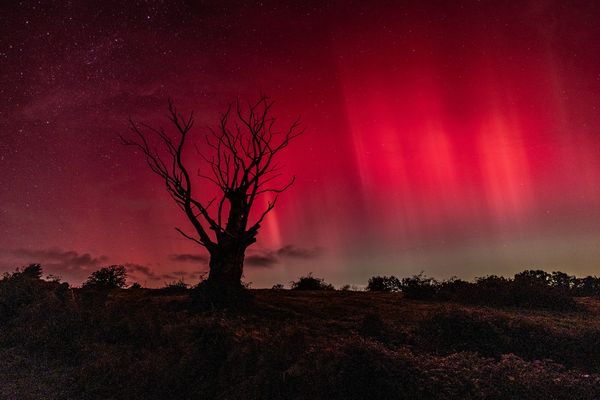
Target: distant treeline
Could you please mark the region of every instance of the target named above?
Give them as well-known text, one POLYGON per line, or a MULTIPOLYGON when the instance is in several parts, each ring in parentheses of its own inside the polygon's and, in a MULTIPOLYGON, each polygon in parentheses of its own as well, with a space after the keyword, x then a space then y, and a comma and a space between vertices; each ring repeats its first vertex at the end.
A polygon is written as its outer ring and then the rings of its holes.
POLYGON ((493 275, 477 278, 472 282, 462 280, 457 278, 441 281, 420 274, 415 276, 401 279, 394 276, 375 276, 369 279, 366 290, 373 292, 402 292, 407 298, 452 301, 468 304, 534 308, 545 308, 559 310, 574 310, 579 308, 573 297, 600 297, 600 278, 591 276, 580 278, 558 271, 550 273, 540 270, 525 270, 509 278, 493 275))
MULTIPOLYGON (((582 309, 575 297, 600 297, 600 278, 593 276, 581 278, 558 271, 550 273, 540 270, 525 270, 509 278, 493 275, 477 278, 473 281, 467 281, 456 278, 440 281, 421 273, 411 277, 399 278, 395 276, 374 276, 370 278, 365 290, 369 292, 391 293, 400 291, 405 298, 421 300, 450 301, 466 304, 502 307, 512 307, 561 310, 569 311, 582 309)), ((102 268, 92 273, 82 286, 85 292, 89 290, 98 291, 114 289, 122 289, 127 287, 127 273, 124 266, 114 265, 102 268)), ((10 295, 12 285, 6 285, 10 282, 21 281, 25 278, 41 279, 42 267, 38 264, 33 264, 11 273, 6 273, 0 281, 0 296, 5 298, 0 304, 0 310, 12 302, 5 299, 10 295)), ((335 290, 334 286, 309 273, 289 283, 292 290, 335 290)), ((181 281, 166 284, 160 291, 167 293, 190 293, 194 299, 194 287, 181 281)), ((55 276, 49 276, 45 282, 55 284, 65 293, 70 287, 55 276)), ((346 285, 338 289, 343 291, 360 289, 346 285)), ((129 285, 129 289, 140 289, 141 285, 134 283, 129 285)), ((285 289, 284 284, 276 284, 272 289, 285 289)))

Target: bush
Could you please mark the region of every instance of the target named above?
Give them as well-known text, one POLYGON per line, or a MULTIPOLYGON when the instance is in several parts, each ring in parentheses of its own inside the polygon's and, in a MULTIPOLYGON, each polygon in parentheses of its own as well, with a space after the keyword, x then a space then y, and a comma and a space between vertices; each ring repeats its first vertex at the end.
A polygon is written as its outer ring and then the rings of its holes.
POLYGON ((573 291, 575 296, 593 296, 597 297, 600 296, 600 278, 596 277, 589 276, 584 278, 576 280, 574 284, 573 291))
POLYGON ((160 289, 161 292, 167 294, 171 294, 186 293, 188 290, 189 286, 185 283, 183 279, 179 279, 179 280, 171 282, 166 283, 164 287, 160 289))
POLYGON ((299 277, 298 281, 294 281, 290 282, 292 290, 334 290, 334 287, 330 284, 325 283, 324 280, 325 279, 313 277, 311 272, 307 276, 299 277))
POLYGON ((405 296, 412 299, 433 299, 437 295, 438 289, 438 282, 434 278, 426 277, 421 271, 421 273, 412 277, 402 279, 400 287, 405 296))
POLYGON ((402 286, 400 280, 394 276, 374 276, 369 279, 368 284, 366 288, 367 291, 376 292, 396 292, 401 290, 402 286))
POLYGON ((86 288, 103 289, 111 289, 124 288, 126 284, 127 273, 125 267, 121 265, 111 265, 113 266, 106 267, 92 273, 82 287, 86 288))
POLYGON ((272 288, 274 290, 282 290, 284 289, 284 285, 280 283, 273 285, 272 288))
MULTIPOLYGON (((20 274, 23 278, 30 279, 40 280, 42 275, 42 268, 40 264, 30 264, 30 265, 24 268, 20 273, 20 274)), ((19 274, 18 271, 17 274, 19 274)))
POLYGON ((24 310, 34 304, 40 305, 48 301, 49 296, 59 301, 66 301, 69 293, 69 287, 68 283, 50 282, 41 279, 42 273, 42 267, 38 264, 32 264, 21 270, 17 269, 14 273, 6 273, 0 281, 0 326, 3 321, 5 322, 12 318, 17 316, 24 310))

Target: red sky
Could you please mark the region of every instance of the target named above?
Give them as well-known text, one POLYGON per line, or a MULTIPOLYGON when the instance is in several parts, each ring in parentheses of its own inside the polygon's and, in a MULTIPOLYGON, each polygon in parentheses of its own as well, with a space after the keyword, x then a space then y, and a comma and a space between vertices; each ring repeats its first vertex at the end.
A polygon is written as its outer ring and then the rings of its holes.
POLYGON ((408 275, 422 271, 440 278, 509 274, 530 267, 597 275, 600 237, 600 6, 597 2, 527 1, 301 2, 285 5, 270 1, 250 6, 235 2, 145 2, 123 6, 114 2, 64 4, 24 2, 0 7, 0 269, 9 270, 29 262, 42 262, 48 271, 77 284, 100 265, 129 263, 132 278, 153 287, 183 277, 192 284, 205 267, 201 250, 177 235, 173 226, 187 226, 158 179, 148 171, 143 159, 119 144, 118 135, 127 131, 127 117, 166 126, 166 101, 171 96, 181 110, 196 110, 198 139, 237 95, 249 100, 265 92, 277 102, 274 111, 282 126, 300 113, 308 132, 285 152, 286 171, 297 176, 297 184, 282 196, 276 210, 267 218, 246 268, 246 279, 258 287, 289 281, 310 271, 336 284, 363 284, 374 274, 408 275))

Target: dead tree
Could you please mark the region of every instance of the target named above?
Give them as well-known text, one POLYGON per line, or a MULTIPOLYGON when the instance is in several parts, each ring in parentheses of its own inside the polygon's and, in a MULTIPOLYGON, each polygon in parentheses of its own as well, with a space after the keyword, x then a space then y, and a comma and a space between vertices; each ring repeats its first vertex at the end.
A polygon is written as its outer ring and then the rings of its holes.
POLYGON ((298 117, 287 130, 279 132, 274 129, 275 119, 270 114, 273 103, 268 97, 262 96, 257 102, 244 105, 238 99, 235 104, 231 104, 222 116, 216 129, 209 128, 202 146, 195 145, 198 157, 205 169, 192 174, 188 157, 184 157, 190 146, 189 136, 194 124, 193 113, 186 117, 178 112, 170 100, 167 113, 176 133, 170 136, 164 129, 136 123, 130 119, 130 127, 134 137, 130 139, 122 137, 123 144, 133 146, 143 153, 151 170, 163 180, 167 191, 193 226, 193 233, 187 233, 179 228, 174 228, 184 237, 206 248, 210 256, 208 282, 212 287, 227 290, 241 287, 245 250, 255 242, 262 221, 275 206, 279 195, 295 182, 295 176, 279 186, 273 184, 281 177, 281 166, 276 159, 279 153, 287 147, 291 141, 303 133, 298 117), (251 214, 252 209, 257 207, 257 198, 269 192, 272 199, 265 208, 251 214), (210 200, 206 197, 215 192, 211 185, 216 187, 218 195, 210 200), (159 144, 160 151, 155 147, 155 143, 159 144))

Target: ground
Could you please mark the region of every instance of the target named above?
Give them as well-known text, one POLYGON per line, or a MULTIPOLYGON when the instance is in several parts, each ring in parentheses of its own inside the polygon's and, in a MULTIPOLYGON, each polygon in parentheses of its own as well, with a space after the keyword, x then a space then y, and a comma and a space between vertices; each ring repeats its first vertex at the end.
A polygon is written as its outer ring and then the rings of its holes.
POLYGON ((0 329, 0 399, 185 399, 208 398, 235 399, 364 399, 596 399, 600 391, 600 301, 589 298, 576 299, 585 307, 583 311, 565 312, 473 307, 446 302, 406 300, 401 294, 339 291, 250 290, 252 299, 240 310, 196 309, 187 291, 172 292, 147 289, 126 289, 103 293, 75 291, 62 302, 45 301, 22 310, 0 329))

